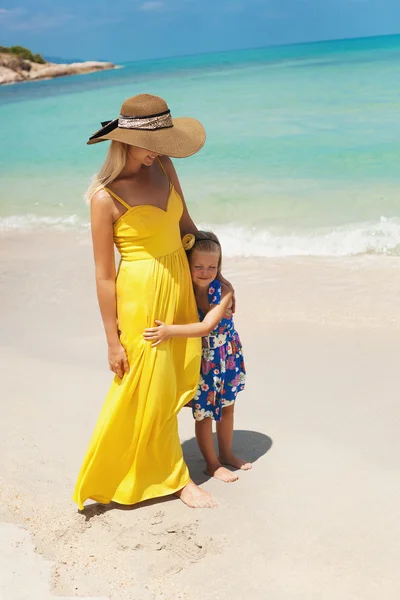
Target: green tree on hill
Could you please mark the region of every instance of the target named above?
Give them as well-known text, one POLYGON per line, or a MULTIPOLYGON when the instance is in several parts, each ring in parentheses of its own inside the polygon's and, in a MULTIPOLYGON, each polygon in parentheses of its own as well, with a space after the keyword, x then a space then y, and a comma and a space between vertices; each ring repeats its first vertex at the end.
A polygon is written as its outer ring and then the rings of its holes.
POLYGON ((17 46, 7 47, 0 46, 0 53, 10 53, 18 56, 26 60, 41 64, 45 64, 46 62, 40 54, 34 54, 28 49, 21 46, 17 46))

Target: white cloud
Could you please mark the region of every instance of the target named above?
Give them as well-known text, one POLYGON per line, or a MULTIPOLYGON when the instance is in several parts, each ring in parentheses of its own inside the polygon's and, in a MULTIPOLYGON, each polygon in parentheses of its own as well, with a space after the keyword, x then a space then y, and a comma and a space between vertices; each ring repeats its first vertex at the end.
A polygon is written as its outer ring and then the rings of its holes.
POLYGON ((48 29, 56 28, 62 25, 64 25, 69 21, 73 20, 75 16, 68 14, 51 15, 45 14, 37 14, 33 15, 30 15, 22 21, 13 24, 12 29, 21 31, 26 30, 34 31, 48 29))
POLYGON ((22 8, 18 8, 8 9, 0 8, 0 19, 4 21, 11 20, 26 14, 27 10, 22 8))
POLYGON ((0 8, 0 20, 2 24, 2 27, 15 31, 22 31, 26 30, 33 31, 38 31, 46 29, 56 28, 69 22, 76 18, 71 14, 64 13, 58 14, 36 13, 29 13, 25 8, 6 9, 0 8))
POLYGON ((148 1, 142 3, 139 7, 139 10, 144 11, 155 11, 162 10, 164 7, 164 2, 161 0, 146 0, 148 1))

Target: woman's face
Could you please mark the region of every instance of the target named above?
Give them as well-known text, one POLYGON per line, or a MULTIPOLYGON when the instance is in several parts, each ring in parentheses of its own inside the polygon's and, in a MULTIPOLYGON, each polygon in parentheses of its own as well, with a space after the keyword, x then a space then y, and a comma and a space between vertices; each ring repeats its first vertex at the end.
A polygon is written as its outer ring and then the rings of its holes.
POLYGON ((190 268, 192 280, 195 285, 201 288, 208 287, 212 281, 216 278, 218 271, 219 254, 216 252, 205 252, 194 249, 190 256, 190 268))
POLYGON ((128 155, 130 159, 135 161, 142 165, 147 166, 151 166, 156 159, 158 154, 145 149, 134 146, 129 147, 128 155))

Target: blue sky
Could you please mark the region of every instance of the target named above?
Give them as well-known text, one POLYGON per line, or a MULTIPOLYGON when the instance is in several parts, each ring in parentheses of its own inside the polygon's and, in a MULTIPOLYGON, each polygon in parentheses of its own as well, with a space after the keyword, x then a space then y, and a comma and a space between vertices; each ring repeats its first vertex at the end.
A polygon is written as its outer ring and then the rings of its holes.
POLYGON ((0 45, 24 45, 47 56, 89 59, 104 59, 119 62, 149 58, 193 54, 205 52, 310 41, 400 33, 400 0, 120 0, 113 2, 102 0, 72 0, 68 2, 49 0, 0 0, 0 45))

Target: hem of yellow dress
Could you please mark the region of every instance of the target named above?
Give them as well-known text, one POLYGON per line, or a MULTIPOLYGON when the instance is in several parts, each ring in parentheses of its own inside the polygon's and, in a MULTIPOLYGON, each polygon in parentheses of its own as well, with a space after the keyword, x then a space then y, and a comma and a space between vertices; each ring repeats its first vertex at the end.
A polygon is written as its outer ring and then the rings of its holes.
POLYGON ((126 506, 134 505, 147 500, 155 498, 159 498, 174 494, 178 491, 182 489, 189 483, 190 479, 189 473, 185 482, 174 489, 163 492, 155 495, 151 494, 144 494, 140 499, 133 502, 124 502, 115 498, 110 501, 126 506))
POLYGON ((130 502, 124 502, 113 497, 114 498, 109 499, 101 496, 93 495, 88 497, 82 501, 78 500, 73 496, 73 501, 78 504, 78 510, 84 510, 84 504, 87 500, 91 500, 97 502, 101 504, 109 504, 113 502, 126 506, 134 505, 147 500, 155 498, 159 498, 174 494, 185 487, 189 483, 190 479, 189 473, 185 482, 174 489, 165 491, 165 492, 154 495, 152 494, 144 494, 140 499, 130 502))

